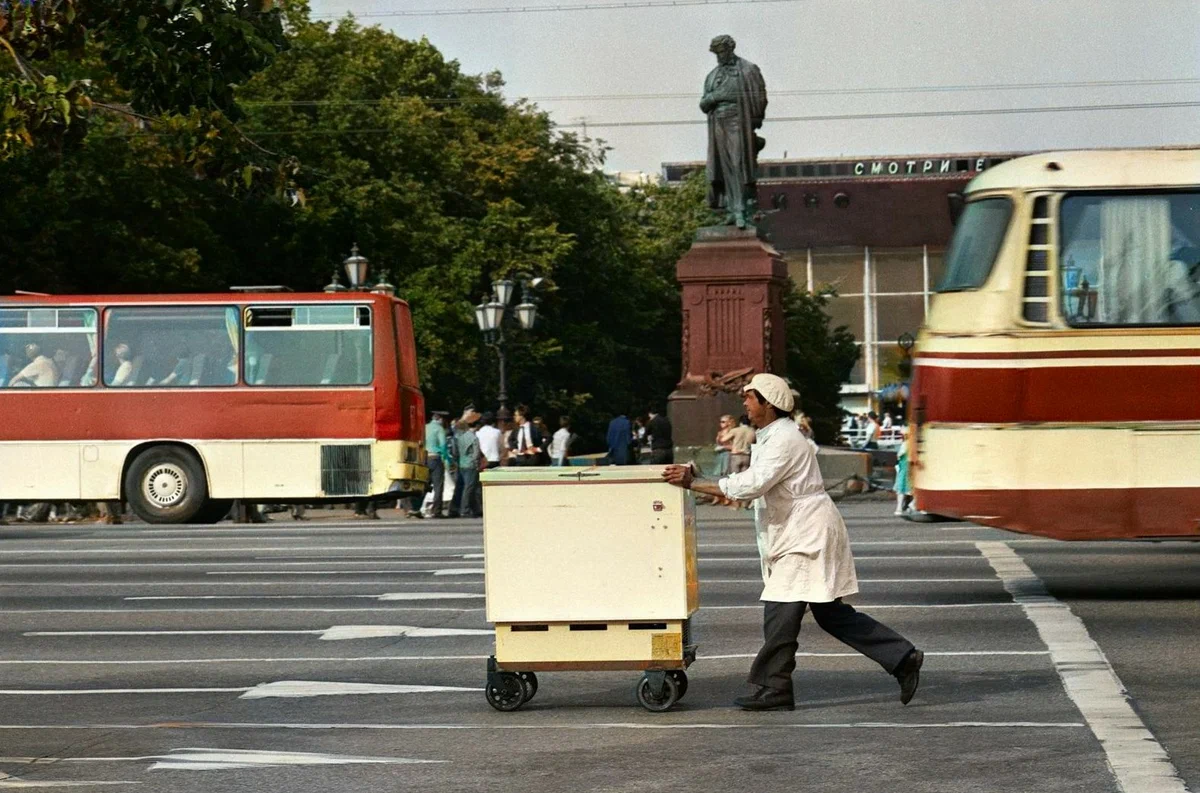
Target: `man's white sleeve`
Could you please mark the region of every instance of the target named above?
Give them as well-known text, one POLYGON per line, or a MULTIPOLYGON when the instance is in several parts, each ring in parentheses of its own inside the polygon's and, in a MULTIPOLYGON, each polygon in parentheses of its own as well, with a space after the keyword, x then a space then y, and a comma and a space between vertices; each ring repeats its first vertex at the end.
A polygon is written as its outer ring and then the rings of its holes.
POLYGON ((752 500, 762 496, 783 478, 787 471, 790 463, 787 444, 780 439, 773 439, 755 446, 750 466, 746 471, 732 474, 718 481, 723 493, 730 499, 742 501, 752 500))

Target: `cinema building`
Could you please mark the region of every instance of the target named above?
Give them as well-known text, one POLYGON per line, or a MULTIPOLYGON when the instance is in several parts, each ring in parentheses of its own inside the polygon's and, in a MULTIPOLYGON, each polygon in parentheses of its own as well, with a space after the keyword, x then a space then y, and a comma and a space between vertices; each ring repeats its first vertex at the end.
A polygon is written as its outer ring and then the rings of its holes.
MULTIPOLYGON (((812 291, 831 286, 837 293, 828 306, 834 325, 847 325, 863 350, 860 359, 843 391, 842 407, 860 412, 902 379, 898 368, 904 354, 898 339, 917 332, 942 273, 944 253, 952 233, 951 204, 978 172, 1019 155, 1010 153, 973 153, 874 158, 762 160, 759 164, 759 206, 770 213, 768 223, 772 242, 788 263, 789 275, 798 287, 812 291)), ((704 168, 704 162, 664 163, 662 176, 667 183, 677 183, 693 171, 704 168)))

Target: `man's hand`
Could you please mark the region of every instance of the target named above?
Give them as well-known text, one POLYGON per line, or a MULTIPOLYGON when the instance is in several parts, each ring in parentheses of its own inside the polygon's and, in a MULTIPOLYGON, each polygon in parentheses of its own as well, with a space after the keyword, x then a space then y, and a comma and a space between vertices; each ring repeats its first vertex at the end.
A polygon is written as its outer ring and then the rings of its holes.
POLYGON ((715 108, 717 103, 711 94, 705 94, 700 103, 700 108, 705 114, 712 112, 715 108))
POLYGON ((668 465, 662 472, 662 478, 669 483, 685 489, 690 489, 694 478, 694 473, 690 465, 668 465))

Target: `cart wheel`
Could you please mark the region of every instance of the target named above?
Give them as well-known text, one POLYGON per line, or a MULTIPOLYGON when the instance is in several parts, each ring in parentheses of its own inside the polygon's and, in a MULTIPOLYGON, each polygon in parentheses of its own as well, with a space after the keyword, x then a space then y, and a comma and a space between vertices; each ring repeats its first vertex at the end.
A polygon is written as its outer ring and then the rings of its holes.
POLYGON ((655 691, 649 676, 643 676, 638 682, 635 688, 635 692, 638 702, 647 710, 653 712, 664 712, 671 708, 680 698, 680 692, 679 685, 672 676, 668 675, 663 677, 663 684, 661 692, 655 691))
POLYGON ((525 702, 531 700, 537 692, 538 688, 538 680, 536 674, 532 672, 520 672, 519 675, 525 688, 525 702))
POLYGON ((681 670, 672 670, 667 673, 668 677, 674 680, 678 687, 678 699, 682 699, 685 695, 688 689, 688 678, 685 672, 681 670))
POLYGON ((501 672, 496 675, 497 681, 494 685, 490 683, 485 687, 485 696, 489 705, 500 711, 508 712, 517 710, 529 697, 529 688, 519 675, 509 672, 501 672))

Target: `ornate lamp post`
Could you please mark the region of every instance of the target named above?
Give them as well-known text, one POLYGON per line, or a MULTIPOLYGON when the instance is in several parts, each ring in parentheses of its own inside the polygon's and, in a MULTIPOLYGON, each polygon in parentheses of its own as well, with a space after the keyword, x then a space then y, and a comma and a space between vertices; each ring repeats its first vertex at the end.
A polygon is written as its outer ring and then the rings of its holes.
POLYGON ((537 321, 537 305, 533 291, 545 282, 544 278, 530 278, 521 275, 519 282, 522 292, 521 302, 515 306, 511 306, 517 283, 508 279, 500 279, 493 282, 493 294, 484 296, 481 303, 475 306, 476 323, 484 338, 484 343, 496 350, 499 363, 499 391, 500 413, 507 413, 507 381, 504 326, 506 318, 514 313, 521 328, 525 330, 532 330, 537 321))
POLYGON ((336 293, 346 291, 359 291, 368 290, 373 293, 378 294, 394 295, 395 287, 387 282, 383 272, 379 274, 377 283, 373 286, 367 287, 369 267, 369 260, 360 254, 356 242, 352 247, 351 254, 343 262, 343 268, 349 283, 349 288, 340 285, 337 268, 335 267, 329 284, 324 287, 323 291, 327 293, 336 293))

